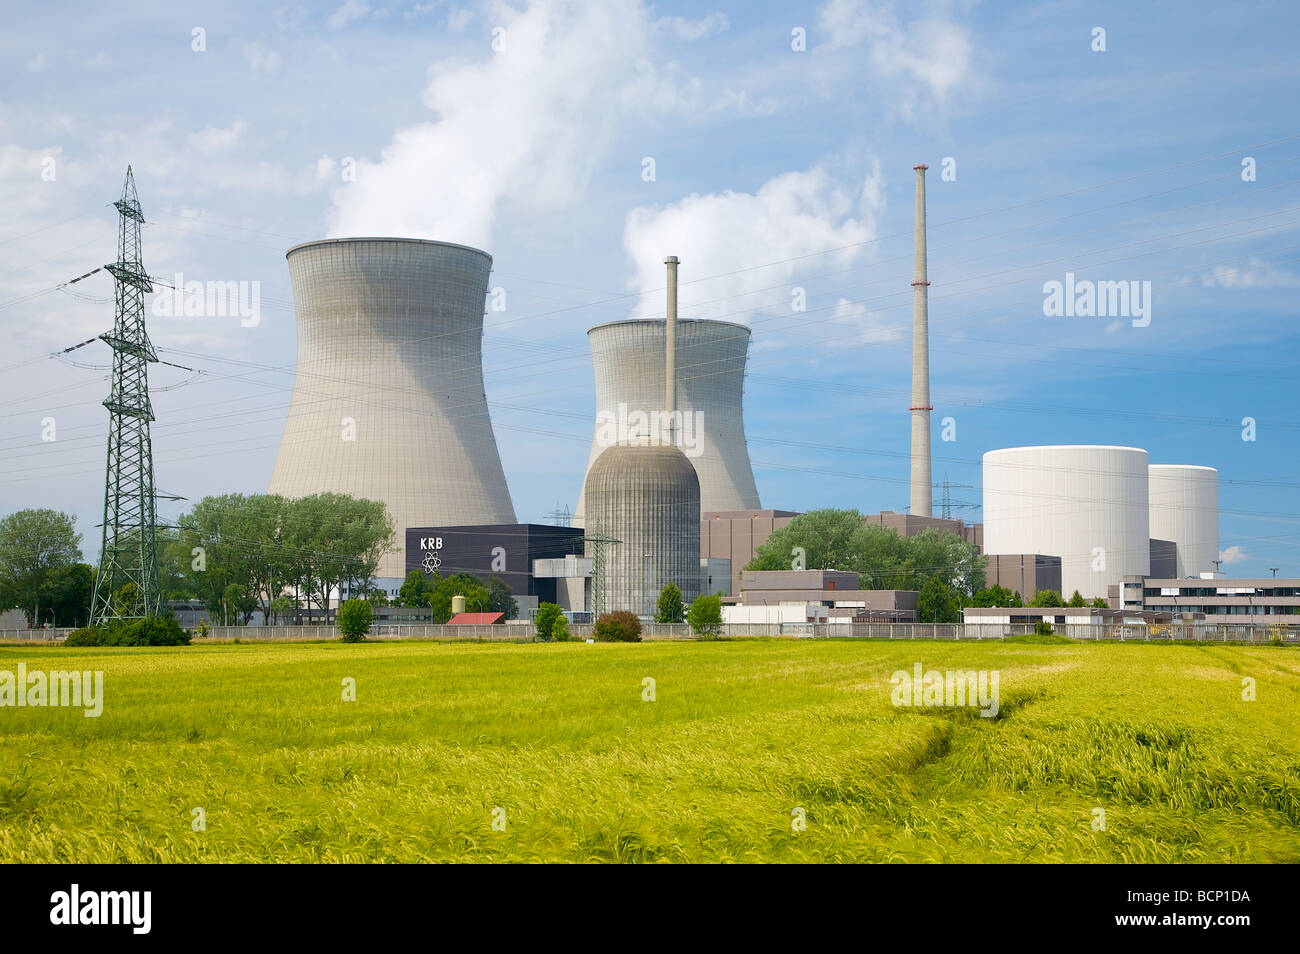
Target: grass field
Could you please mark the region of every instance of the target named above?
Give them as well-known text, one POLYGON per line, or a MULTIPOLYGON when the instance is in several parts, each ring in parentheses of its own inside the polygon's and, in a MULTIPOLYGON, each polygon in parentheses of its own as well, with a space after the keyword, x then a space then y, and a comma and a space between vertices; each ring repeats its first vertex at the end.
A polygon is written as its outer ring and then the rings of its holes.
POLYGON ((168 649, 0 648, 0 669, 101 669, 106 673, 104 714, 86 719, 79 709, 0 708, 0 862, 409 861, 901 861, 1300 862, 1300 651, 1268 647, 757 641, 625 644, 503 644, 226 645, 168 649), (999 670, 1001 712, 990 720, 970 709, 893 707, 889 676, 918 662, 928 669, 999 670), (1242 701, 1242 678, 1255 679, 1256 701, 1242 701), (204 809, 207 830, 193 831, 194 808, 204 809), (343 701, 345 678, 355 679, 356 701, 343 701), (645 677, 654 679, 655 701, 643 701, 645 677), (1094 830, 1097 808, 1105 810, 1105 830, 1094 830))

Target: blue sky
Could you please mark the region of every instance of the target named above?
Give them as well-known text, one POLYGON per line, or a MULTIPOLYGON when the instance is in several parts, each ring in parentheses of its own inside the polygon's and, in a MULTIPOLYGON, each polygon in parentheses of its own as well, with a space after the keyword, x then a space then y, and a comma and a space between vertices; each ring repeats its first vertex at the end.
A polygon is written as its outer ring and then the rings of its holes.
POLYGON ((132 162, 146 216, 145 264, 154 275, 261 283, 261 319, 155 319, 151 333, 164 358, 204 373, 155 369, 155 472, 160 491, 187 496, 266 489, 288 403, 296 343, 284 250, 294 243, 337 234, 408 234, 486 247, 508 308, 489 316, 485 342, 486 389, 518 516, 532 522, 577 499, 591 438, 594 396, 585 329, 601 321, 662 313, 662 256, 681 256, 683 315, 743 321, 753 326, 745 421, 764 506, 906 508, 911 300, 912 164, 928 163, 935 481, 949 480, 959 516, 978 518, 980 455, 998 447, 1040 443, 1115 443, 1148 448, 1153 463, 1205 463, 1220 470, 1221 545, 1232 575, 1300 575, 1296 290, 1300 287, 1299 11, 1290 3, 787 3, 348 3, 6 5, 0 48, 0 317, 9 347, 0 361, 0 511, 47 505, 77 514, 88 558, 97 551, 102 498, 107 350, 97 343, 59 361, 41 356, 101 333, 111 322, 110 283, 102 273, 68 291, 47 290, 113 258, 113 201, 132 162), (1069 273, 1088 280, 1152 282, 1151 321, 1045 317, 1043 284, 1069 273), (806 288, 807 312, 790 311, 793 288, 806 288), (956 441, 940 441, 942 418, 954 419, 956 441), (1254 159, 1255 181, 1242 180, 1243 158, 1254 159), (1256 420, 1255 441, 1242 440, 1246 417, 1256 420))

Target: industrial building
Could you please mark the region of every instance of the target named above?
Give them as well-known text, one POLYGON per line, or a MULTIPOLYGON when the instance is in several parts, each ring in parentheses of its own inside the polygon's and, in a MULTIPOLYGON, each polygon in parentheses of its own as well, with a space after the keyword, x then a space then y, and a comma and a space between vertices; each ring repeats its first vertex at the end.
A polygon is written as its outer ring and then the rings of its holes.
POLYGON ((983 455, 984 549, 987 554, 1045 554, 1061 558, 1061 593, 1068 594, 1076 590, 1089 600, 1107 596, 1107 587, 1126 576, 1150 574, 1148 463, 1146 451, 1130 447, 1091 445, 1055 445, 994 450, 983 455))
POLYGON ((1217 470, 1211 467, 1192 465, 1149 465, 1149 532, 1153 538, 1166 541, 1173 547, 1175 564, 1171 567, 1164 563, 1159 569, 1153 564, 1150 569, 1151 575, 1185 577, 1214 572, 1219 554, 1217 470))
POLYGON ((863 590, 859 588, 859 576, 855 572, 835 570, 780 570, 776 571, 743 571, 739 605, 726 607, 728 621, 747 622, 851 621, 870 622, 916 622, 918 592, 911 590, 863 590), (759 608, 784 608, 795 607, 789 618, 765 619, 759 608), (799 619, 804 608, 810 608, 807 619, 799 619))
POLYGON ((1186 578, 1130 577, 1110 587, 1110 606, 1127 611, 1158 611, 1178 616, 1203 616, 1206 623, 1229 623, 1262 625, 1283 624, 1300 625, 1300 579, 1262 578, 1225 578, 1211 573, 1200 577, 1186 578))
MULTIPOLYGON (((297 364, 291 403, 268 491, 295 498, 328 491, 385 502, 399 535, 408 527, 514 524, 515 517, 485 399, 482 368, 483 313, 492 260, 484 251, 449 243, 397 238, 343 238, 304 243, 287 251, 297 324, 297 364)), ((404 554, 396 548, 382 559, 377 576, 394 580, 403 574, 404 554)))
POLYGON ((537 576, 533 569, 538 561, 570 558, 581 552, 582 531, 574 528, 534 524, 498 524, 490 525, 454 526, 407 528, 405 535, 405 573, 418 570, 431 577, 435 572, 444 578, 461 572, 485 579, 500 576, 514 594, 522 615, 542 602, 556 602, 560 599, 555 576, 537 576))

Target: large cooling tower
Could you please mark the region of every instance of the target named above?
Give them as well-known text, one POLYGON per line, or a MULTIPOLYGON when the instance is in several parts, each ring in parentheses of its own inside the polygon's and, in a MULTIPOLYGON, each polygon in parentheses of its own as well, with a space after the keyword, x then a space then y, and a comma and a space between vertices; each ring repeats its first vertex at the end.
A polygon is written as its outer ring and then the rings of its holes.
POLYGON ((1107 587, 1127 575, 1149 574, 1148 487, 1148 455, 1144 450, 1127 447, 1080 445, 1009 448, 986 453, 983 458, 984 553, 992 554, 1047 554, 1061 557, 1062 596, 1067 600, 1076 588, 1087 599, 1107 596, 1107 587))
POLYGON ((382 501, 394 520, 398 547, 380 562, 379 576, 400 577, 405 573, 401 543, 406 527, 516 522, 485 400, 481 351, 484 305, 492 259, 480 250, 448 243, 396 238, 326 239, 296 246, 287 253, 297 321, 297 365, 291 405, 269 490, 292 497, 332 491, 382 501))
MULTIPOLYGON (((653 615, 661 589, 670 582, 677 585, 687 606, 700 594, 700 484, 696 472, 684 454, 672 445, 612 446, 604 449, 589 470, 584 494, 588 531, 620 542, 605 544, 604 575, 595 601, 599 611, 627 610, 639 615, 653 615)), ((587 556, 595 556, 595 544, 587 543, 587 556)))
MULTIPOLYGON (((712 320, 682 320, 677 322, 676 355, 677 407, 682 417, 674 441, 694 466, 699 479, 701 511, 758 509, 760 505, 745 439, 742 408, 745 365, 750 334, 747 326, 712 320)), ((597 325, 588 331, 595 373, 597 418, 587 473, 606 446, 636 442, 645 437, 641 415, 653 424, 654 415, 666 406, 666 327, 663 321, 634 319, 597 325)), ((583 527, 586 478, 574 522, 583 527)), ((665 439, 657 427, 649 438, 665 439)))
POLYGON ((1211 467, 1192 465, 1150 465, 1149 470, 1149 516, 1150 534, 1153 538, 1173 541, 1177 548, 1176 576, 1185 577, 1215 572, 1214 561, 1218 559, 1218 519, 1217 470, 1211 467))

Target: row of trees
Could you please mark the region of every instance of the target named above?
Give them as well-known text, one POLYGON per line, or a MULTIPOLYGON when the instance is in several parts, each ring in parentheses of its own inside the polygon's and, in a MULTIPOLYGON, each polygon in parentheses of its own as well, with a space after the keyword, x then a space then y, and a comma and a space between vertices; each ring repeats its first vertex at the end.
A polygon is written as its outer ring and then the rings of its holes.
POLYGON ((451 616, 451 600, 456 595, 465 596, 467 612, 502 612, 506 619, 517 618, 518 606, 508 585, 499 577, 492 577, 485 581, 468 573, 457 573, 444 578, 435 572, 430 579, 421 570, 412 570, 407 575, 399 591, 397 605, 408 607, 423 607, 431 609, 434 622, 445 623, 451 616))
POLYGON ((383 503, 340 494, 327 493, 292 499, 273 494, 249 495, 233 494, 203 498, 177 520, 177 529, 160 534, 159 561, 164 599, 200 599, 214 618, 246 623, 259 608, 268 621, 295 606, 295 600, 279 595, 286 590, 296 592, 307 607, 320 609, 328 619, 333 591, 369 592, 381 558, 394 547, 394 525, 383 503))
POLYGON ((858 572, 861 589, 921 590, 928 579, 937 579, 962 597, 971 597, 984 586, 986 561, 975 546, 953 533, 928 530, 908 538, 887 527, 865 523, 860 511, 849 509, 822 509, 800 514, 786 527, 775 531, 756 551, 746 570, 832 569, 858 572))

